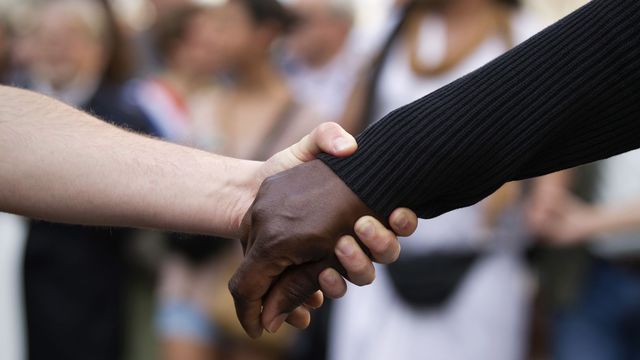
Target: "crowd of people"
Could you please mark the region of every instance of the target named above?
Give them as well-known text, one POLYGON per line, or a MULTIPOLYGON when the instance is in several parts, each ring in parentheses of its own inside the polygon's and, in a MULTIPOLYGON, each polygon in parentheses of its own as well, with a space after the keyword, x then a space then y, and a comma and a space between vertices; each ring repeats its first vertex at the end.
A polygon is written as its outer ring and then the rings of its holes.
MULTIPOLYGON (((236 242, 184 234, 163 234, 163 257, 156 262, 154 326, 162 358, 187 360, 222 359, 522 359, 541 354, 556 359, 626 359, 640 356, 640 157, 637 151, 589 166, 503 186, 484 202, 428 220, 421 220, 417 233, 402 242, 404 252, 395 264, 377 267, 377 282, 367 287, 351 288, 348 296, 317 311, 312 328, 304 332, 290 330, 255 341, 246 337, 236 319, 226 283, 243 256, 236 242), (537 328, 539 316, 547 319, 542 330, 537 328)), ((30 89, 58 99, 123 127, 183 145, 238 158, 264 160, 295 142, 323 122, 336 121, 355 135, 396 108, 434 91, 498 57, 542 29, 540 22, 517 0, 397 0, 374 53, 363 52, 354 36, 355 16, 351 0, 230 0, 212 6, 186 0, 152 1, 157 16, 148 29, 136 32, 124 26, 107 0, 53 0, 31 4, 0 20, 0 83, 30 89)), ((127 240, 137 235, 132 229, 101 229, 30 220, 23 264, 28 359, 122 359, 129 327, 127 316, 127 240)))

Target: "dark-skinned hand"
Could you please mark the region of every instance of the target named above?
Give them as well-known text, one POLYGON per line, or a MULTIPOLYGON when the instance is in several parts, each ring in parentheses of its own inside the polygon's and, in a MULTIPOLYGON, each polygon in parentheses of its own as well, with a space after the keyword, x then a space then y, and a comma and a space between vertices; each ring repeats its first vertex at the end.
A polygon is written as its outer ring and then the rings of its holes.
MULTIPOLYGON (((243 244, 245 251, 245 260, 231 280, 229 286, 234 299, 239 319, 244 328, 251 337, 259 337, 263 328, 274 333, 286 319, 290 319, 307 303, 306 309, 318 307, 317 291, 322 288, 346 288, 344 281, 332 268, 357 285, 371 284, 375 273, 372 264, 363 252, 363 247, 376 262, 387 263, 395 261, 399 254, 399 245, 395 237, 380 231, 381 223, 371 216, 373 212, 321 161, 313 161, 269 178, 263 183, 253 204, 243 221, 243 244), (359 246, 355 241, 356 233, 367 242, 368 248, 359 246)), ((391 226, 398 235, 407 236, 415 231, 415 215, 407 209, 398 209, 390 218, 391 226)), ((337 291, 326 296, 337 297, 344 295, 344 291, 337 291)), ((298 321, 297 327, 305 327, 298 321)))

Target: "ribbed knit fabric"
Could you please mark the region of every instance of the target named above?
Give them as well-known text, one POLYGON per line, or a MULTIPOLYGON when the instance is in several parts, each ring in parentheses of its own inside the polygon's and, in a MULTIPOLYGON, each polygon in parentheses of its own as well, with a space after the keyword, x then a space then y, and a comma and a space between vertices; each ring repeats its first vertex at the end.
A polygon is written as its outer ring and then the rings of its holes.
POLYGON ((358 136, 359 150, 355 155, 340 160, 323 154, 320 158, 372 209, 385 218, 397 207, 409 207, 425 218, 434 217, 451 210, 471 205, 489 195, 506 182, 537 176, 622 153, 640 146, 640 0, 595 0, 569 16, 482 68, 443 88, 413 103, 394 111, 358 136))

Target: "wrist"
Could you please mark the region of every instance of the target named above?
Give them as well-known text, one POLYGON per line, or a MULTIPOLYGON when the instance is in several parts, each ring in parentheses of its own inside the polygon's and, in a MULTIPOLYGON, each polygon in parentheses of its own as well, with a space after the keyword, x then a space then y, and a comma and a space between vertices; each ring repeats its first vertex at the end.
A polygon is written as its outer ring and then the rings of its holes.
POLYGON ((242 160, 234 160, 234 167, 228 170, 229 177, 224 189, 225 198, 227 199, 227 205, 218 207, 223 211, 222 218, 226 219, 225 233, 223 236, 236 239, 240 238, 240 226, 245 214, 249 209, 255 198, 258 190, 263 180, 260 174, 263 163, 259 162, 242 160))
POLYGON ((587 215, 582 222, 585 229, 585 237, 591 237, 596 236, 606 231, 608 224, 609 212, 606 208, 598 206, 590 206, 587 210, 587 215))

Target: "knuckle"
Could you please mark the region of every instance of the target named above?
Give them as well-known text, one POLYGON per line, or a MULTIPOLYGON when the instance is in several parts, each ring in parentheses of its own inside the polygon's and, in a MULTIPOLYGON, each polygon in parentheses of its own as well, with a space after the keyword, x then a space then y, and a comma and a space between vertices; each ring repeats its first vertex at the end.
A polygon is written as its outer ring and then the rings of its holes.
POLYGON ((324 133, 339 130, 339 128, 340 128, 338 124, 334 122, 326 122, 321 124, 316 128, 318 132, 319 133, 321 134, 324 133))
POLYGON ((279 302, 278 307, 282 310, 286 312, 291 312, 297 307, 305 303, 311 294, 313 294, 316 290, 308 287, 301 283, 290 283, 281 289, 283 296, 282 300, 279 302))
POLYGON ((354 260, 353 260, 350 267, 350 272, 359 275, 365 274, 370 271, 371 266, 368 260, 362 259, 363 258, 359 258, 354 260))
POLYGON ((267 218, 269 214, 270 211, 266 205, 263 202, 259 202, 255 204, 254 205, 252 209, 251 218, 253 222, 259 222, 267 218))
POLYGON ((228 285, 228 289, 233 297, 237 299, 241 298, 241 294, 240 293, 237 278, 233 277, 229 280, 228 285))
POLYGON ((281 292, 282 290, 283 299, 279 305, 282 308, 288 310, 293 310, 298 306, 305 303, 313 294, 319 290, 319 285, 317 280, 319 274, 313 274, 308 271, 296 271, 295 273, 291 273, 282 283, 281 292))
POLYGON ((400 255, 400 251, 398 247, 397 249, 393 251, 393 252, 388 258, 386 262, 387 263, 389 264, 395 262, 399 259, 400 255))
POLYGON ((303 286, 295 284, 292 284, 284 290, 285 294, 285 298, 287 299, 290 304, 295 304, 295 306, 298 306, 306 301, 309 295, 309 291, 303 286))
POLYGON ((233 298, 237 300, 242 301, 248 300, 249 296, 249 295, 245 290, 240 279, 239 280, 238 276, 234 276, 229 280, 228 287, 228 288, 233 298))
POLYGON ((377 237, 376 241, 372 244, 371 249, 374 252, 380 255, 384 255, 389 252, 392 248, 395 241, 395 236, 387 233, 377 237))

